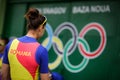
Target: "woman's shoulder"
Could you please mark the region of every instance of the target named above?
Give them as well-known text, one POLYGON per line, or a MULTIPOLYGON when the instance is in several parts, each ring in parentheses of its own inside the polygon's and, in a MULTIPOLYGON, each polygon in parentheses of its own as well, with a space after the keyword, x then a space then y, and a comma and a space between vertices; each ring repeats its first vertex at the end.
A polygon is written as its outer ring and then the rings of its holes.
POLYGON ((38 50, 42 50, 45 51, 43 50, 47 51, 47 50, 44 46, 40 44, 38 48, 40 49, 38 50))

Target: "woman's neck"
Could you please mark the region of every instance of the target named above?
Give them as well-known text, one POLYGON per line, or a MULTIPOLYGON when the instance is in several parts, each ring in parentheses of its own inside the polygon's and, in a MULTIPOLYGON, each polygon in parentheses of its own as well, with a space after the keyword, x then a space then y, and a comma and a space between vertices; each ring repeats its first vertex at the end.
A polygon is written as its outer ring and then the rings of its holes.
POLYGON ((26 35, 27 36, 37 39, 37 35, 35 31, 31 30, 30 29, 26 35))

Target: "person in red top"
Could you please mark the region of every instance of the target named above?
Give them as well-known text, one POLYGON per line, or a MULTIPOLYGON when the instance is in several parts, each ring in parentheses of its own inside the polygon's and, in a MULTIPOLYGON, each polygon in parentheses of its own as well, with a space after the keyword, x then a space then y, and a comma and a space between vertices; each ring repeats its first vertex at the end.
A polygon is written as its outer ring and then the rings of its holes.
POLYGON ((5 49, 4 54, 2 65, 2 80, 34 80, 40 80, 38 79, 45 80, 50 80, 49 76, 48 61, 48 53, 47 49, 43 47, 40 43, 37 42, 38 39, 43 36, 45 29, 46 21, 47 21, 46 17, 41 14, 40 14, 38 10, 34 8, 30 8, 26 14, 25 13, 25 17, 27 20, 27 27, 28 31, 26 35, 18 38, 14 39, 8 43, 5 49))

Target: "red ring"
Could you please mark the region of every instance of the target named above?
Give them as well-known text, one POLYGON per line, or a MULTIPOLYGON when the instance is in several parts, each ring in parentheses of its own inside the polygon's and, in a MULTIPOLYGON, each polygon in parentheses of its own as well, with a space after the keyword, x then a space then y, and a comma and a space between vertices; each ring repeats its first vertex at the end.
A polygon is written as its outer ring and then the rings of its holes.
POLYGON ((92 52, 87 52, 85 51, 83 46, 82 46, 80 43, 79 48, 82 54, 86 57, 90 58, 94 58, 101 54, 101 53, 103 50, 105 46, 106 42, 106 35, 105 31, 101 25, 97 23, 91 23, 87 25, 82 29, 82 30, 79 35, 80 37, 84 37, 84 36, 89 30, 94 29, 98 30, 98 32, 99 32, 101 36, 101 40, 100 45, 97 50, 96 50, 92 52))

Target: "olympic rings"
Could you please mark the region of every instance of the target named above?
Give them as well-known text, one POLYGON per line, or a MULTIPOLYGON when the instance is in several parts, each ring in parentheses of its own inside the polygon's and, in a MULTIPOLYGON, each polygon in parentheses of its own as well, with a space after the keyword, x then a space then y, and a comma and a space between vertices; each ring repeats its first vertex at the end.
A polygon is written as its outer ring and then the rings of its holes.
POLYGON ((59 65, 61 62, 62 61, 66 69, 71 72, 76 73, 82 71, 87 65, 89 61, 89 59, 93 59, 99 56, 103 51, 105 47, 106 43, 106 36, 105 29, 102 27, 103 26, 97 23, 91 23, 87 25, 83 28, 79 34, 79 37, 78 34, 76 27, 73 24, 68 22, 65 22, 58 26, 58 27, 55 31, 53 35, 53 31, 50 25, 48 24, 47 23, 46 28, 48 35, 48 37, 43 41, 42 45, 46 47, 48 51, 50 49, 53 44, 53 48, 56 54, 57 54, 57 58, 51 63, 49 63, 49 67, 50 69, 54 69, 59 66, 59 65), (90 48, 84 37, 87 33, 87 32, 91 30, 95 30, 99 32, 101 38, 100 39, 100 44, 98 48, 95 51, 91 52, 90 53, 90 48), (69 62, 68 57, 70 55, 73 53, 77 45, 78 43, 78 47, 79 51, 83 57, 83 59, 79 65, 73 65, 69 62), (59 38, 58 35, 65 29, 67 29, 71 31, 73 38, 68 41, 65 45, 65 47, 63 47, 63 43, 62 42, 59 38))
MULTIPOLYGON (((73 43, 73 39, 69 40, 65 46, 63 54, 63 62, 65 66, 69 71, 74 73, 78 72, 82 70, 87 66, 89 59, 88 59, 84 57, 84 58, 80 64, 76 66, 72 65, 68 60, 67 53, 69 49, 69 46, 70 48, 72 41, 73 43)), ((88 51, 89 53, 89 47, 86 41, 81 38, 78 37, 77 41, 80 45, 81 42, 84 46, 87 52, 88 51)))
POLYGON ((103 26, 97 23, 91 23, 87 25, 81 30, 81 31, 79 35, 80 37, 84 37, 85 34, 89 31, 93 29, 97 30, 100 34, 101 38, 100 46, 99 46, 97 50, 93 52, 89 52, 85 51, 82 45, 80 43, 79 49, 81 50, 79 50, 82 54, 84 56, 88 58, 95 58, 101 54, 106 44, 106 34, 103 27, 101 27, 103 26))

